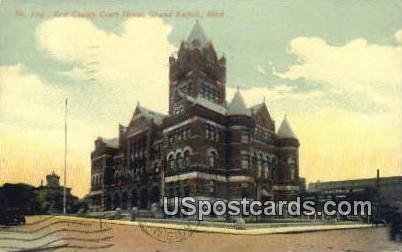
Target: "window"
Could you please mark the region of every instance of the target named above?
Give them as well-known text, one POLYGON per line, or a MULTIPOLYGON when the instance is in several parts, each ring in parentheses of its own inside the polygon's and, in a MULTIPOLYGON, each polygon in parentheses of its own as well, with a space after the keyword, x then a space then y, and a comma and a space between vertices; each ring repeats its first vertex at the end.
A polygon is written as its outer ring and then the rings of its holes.
POLYGON ((214 197, 215 195, 215 181, 211 180, 212 181, 209 181, 208 189, 209 193, 210 198, 211 197, 214 197))
POLYGON ((208 159, 209 167, 214 168, 215 168, 217 156, 215 152, 214 151, 210 151, 208 155, 208 159))
POLYGON ((262 169, 266 168, 265 167, 265 160, 262 153, 261 155, 260 153, 260 164, 262 169))
POLYGON ((252 166, 254 170, 257 170, 257 158, 255 154, 252 159, 252 166))
POLYGON ((217 141, 218 139, 218 131, 217 127, 214 126, 210 124, 206 123, 205 126, 205 135, 207 139, 209 139, 217 141))
POLYGON ((207 83, 206 82, 202 82, 201 84, 200 91, 200 96, 210 101, 214 102, 218 102, 218 93, 216 89, 207 83))
POLYGON ((188 139, 190 136, 190 129, 188 128, 184 128, 184 139, 188 139))
POLYGON ((178 153, 176 156, 176 169, 180 169, 183 168, 183 155, 182 153, 178 153))
POLYGON ((242 183, 241 186, 241 197, 244 198, 248 198, 249 194, 248 196, 248 184, 246 183, 242 183))
POLYGON ((293 168, 291 169, 290 170, 290 178, 292 181, 295 180, 295 169, 293 168))
POLYGON ((154 167, 154 172, 155 174, 159 173, 159 164, 160 163, 156 162, 155 161, 154 165, 153 169, 154 167))
POLYGON ((249 143, 249 135, 248 131, 244 130, 241 132, 241 142, 244 143, 249 143))
POLYGON ((184 140, 189 138, 190 136, 190 129, 186 126, 172 130, 169 134, 168 137, 168 142, 171 143, 175 143, 173 142, 184 140))
POLYGON ((191 151, 187 150, 185 151, 184 152, 184 167, 188 167, 190 164, 190 152, 191 151))
POLYGON ((241 157, 241 168, 244 169, 248 169, 249 167, 249 155, 245 154, 242 154, 241 157))
POLYGON ((173 170, 174 168, 174 159, 173 155, 170 155, 168 158, 168 166, 170 170, 173 170))

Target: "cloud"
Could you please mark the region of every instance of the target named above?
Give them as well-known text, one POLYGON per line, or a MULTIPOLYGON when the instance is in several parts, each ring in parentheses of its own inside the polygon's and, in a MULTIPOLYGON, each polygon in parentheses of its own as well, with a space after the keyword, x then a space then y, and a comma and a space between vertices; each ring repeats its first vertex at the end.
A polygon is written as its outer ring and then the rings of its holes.
MULTIPOLYGON (((315 90, 321 90, 311 99, 306 99, 295 106, 296 110, 291 110, 291 120, 301 140, 301 161, 302 173, 307 174, 310 181, 319 180, 332 180, 336 177, 345 179, 374 176, 376 168, 380 168, 383 176, 401 173, 402 124, 402 45, 381 45, 370 43, 364 39, 356 39, 339 46, 332 45, 323 39, 316 37, 298 37, 291 40, 288 52, 296 56, 297 62, 289 67, 287 71, 279 72, 274 70, 273 74, 281 78, 286 82, 307 83, 315 83, 320 86, 315 90), (311 110, 304 110, 308 103, 315 108, 311 110)), ((399 31, 394 35, 399 43, 401 34, 399 31)), ((291 102, 293 93, 283 97, 291 102)))
POLYGON ((259 65, 257 65, 256 68, 257 72, 258 72, 263 75, 266 76, 267 75, 266 71, 263 66, 259 65))
POLYGON ((368 43, 365 39, 355 39, 341 46, 334 46, 329 44, 323 39, 316 37, 298 37, 291 40, 289 47, 289 52, 297 57, 298 60, 296 64, 290 66, 288 70, 283 72, 279 72, 275 71, 274 74, 285 80, 292 80, 303 79, 307 82, 315 82, 324 85, 328 94, 336 97, 349 98, 359 97, 360 100, 366 100, 389 109, 394 109, 400 105, 389 100, 399 100, 395 95, 400 93, 402 85, 402 45, 391 46, 372 44, 368 43))
POLYGON ((5 66, 0 66, 0 118, 3 123, 7 121, 14 124, 23 123, 25 127, 37 126, 39 122, 42 128, 53 127, 58 114, 62 107, 60 106, 65 96, 63 90, 44 84, 43 80, 38 76, 32 73, 29 73, 22 65, 18 64, 19 65, 5 66), (38 115, 40 119, 38 123, 38 115))
POLYGON ((75 63, 79 65, 68 71, 60 73, 80 81, 84 84, 96 84, 102 87, 102 93, 108 93, 113 99, 113 111, 134 106, 137 100, 141 100, 142 104, 157 110, 166 111, 167 107, 168 80, 168 57, 175 51, 175 47, 167 40, 172 27, 166 24, 159 18, 133 18, 125 21, 113 32, 107 32, 98 28, 90 20, 71 17, 67 18, 56 18, 44 22, 37 28, 36 35, 40 49, 49 56, 61 61, 75 63))
MULTIPOLYGON (((294 87, 284 84, 278 84, 273 87, 254 87, 249 89, 241 90, 241 93, 248 107, 261 102, 265 99, 268 103, 277 105, 284 104, 290 105, 294 103, 300 103, 313 100, 314 99, 321 96, 322 92, 320 90, 316 90, 305 92, 297 92, 294 87)), ((230 102, 232 99, 236 90, 235 88, 227 88, 226 91, 227 96, 227 100, 230 102)), ((296 109, 288 107, 290 109, 296 109)))

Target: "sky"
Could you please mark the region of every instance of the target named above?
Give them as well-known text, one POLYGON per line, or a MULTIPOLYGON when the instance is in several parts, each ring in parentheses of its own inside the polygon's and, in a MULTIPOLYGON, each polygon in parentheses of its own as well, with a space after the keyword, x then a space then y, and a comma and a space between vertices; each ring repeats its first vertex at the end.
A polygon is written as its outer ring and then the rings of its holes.
POLYGON ((68 97, 68 165, 67 186, 72 187, 74 195, 84 196, 89 191, 90 175, 90 155, 97 137, 117 137, 119 123, 127 125, 137 103, 163 113, 168 111, 168 57, 175 54, 180 43, 186 36, 197 18, 219 53, 227 58, 227 98, 229 102, 238 86, 248 106, 266 101, 270 113, 278 127, 285 113, 300 142, 300 174, 310 182, 374 177, 378 168, 382 176, 402 176, 402 1, 320 1, 316 0, 288 1, 147 1, 17 1, 1 0, 0 5, 0 184, 22 182, 37 185, 53 170, 63 178, 64 152, 64 100, 68 97))

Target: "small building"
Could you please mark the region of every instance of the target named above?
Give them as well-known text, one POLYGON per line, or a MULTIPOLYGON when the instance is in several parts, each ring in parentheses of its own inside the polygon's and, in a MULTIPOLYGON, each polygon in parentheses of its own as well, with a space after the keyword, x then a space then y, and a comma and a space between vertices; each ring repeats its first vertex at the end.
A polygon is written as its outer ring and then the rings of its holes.
MULTIPOLYGON (((41 206, 39 207, 46 213, 59 213, 63 212, 63 207, 64 187, 60 185, 60 177, 53 171, 52 173, 46 176, 46 185, 43 185, 43 181, 40 186, 36 189, 38 194, 38 199, 41 206)), ((74 207, 78 202, 78 198, 71 194, 71 188, 66 188, 67 212, 71 212, 75 211, 74 207)))
POLYGON ((352 200, 361 201, 372 201, 373 211, 377 217, 387 219, 396 211, 402 211, 402 176, 393 176, 391 177, 380 177, 377 182, 377 178, 357 179, 353 180, 335 181, 309 183, 307 192, 304 195, 304 199, 316 200, 317 201, 333 200, 337 201, 341 200, 354 201, 352 200), (379 206, 380 213, 377 213, 379 206))

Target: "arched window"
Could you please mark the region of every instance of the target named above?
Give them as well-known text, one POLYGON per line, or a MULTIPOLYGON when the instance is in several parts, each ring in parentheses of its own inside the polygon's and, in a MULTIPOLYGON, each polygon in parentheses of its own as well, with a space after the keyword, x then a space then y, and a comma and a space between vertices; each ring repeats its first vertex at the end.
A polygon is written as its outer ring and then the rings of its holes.
POLYGON ((216 164, 217 156, 215 152, 214 151, 210 151, 208 154, 208 161, 209 167, 214 168, 215 168, 216 164))
POLYGON ((254 170, 257 170, 257 157, 255 153, 252 158, 252 166, 254 170))
POLYGON ((184 167, 188 167, 190 164, 190 152, 189 150, 185 150, 184 153, 184 167))
POLYGON ((180 151, 178 154, 177 152, 176 159, 176 169, 180 169, 183 168, 183 155, 180 151))
POLYGON ((173 170, 174 168, 174 157, 171 153, 171 155, 169 155, 168 160, 168 164, 169 170, 173 170))
POLYGON ((154 172, 155 174, 159 173, 159 164, 160 163, 156 162, 154 164, 153 170, 154 168, 154 172))

